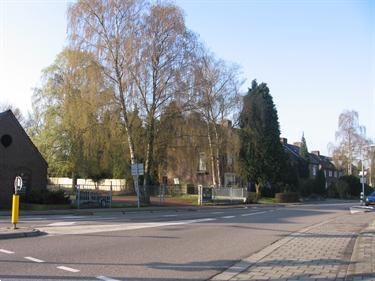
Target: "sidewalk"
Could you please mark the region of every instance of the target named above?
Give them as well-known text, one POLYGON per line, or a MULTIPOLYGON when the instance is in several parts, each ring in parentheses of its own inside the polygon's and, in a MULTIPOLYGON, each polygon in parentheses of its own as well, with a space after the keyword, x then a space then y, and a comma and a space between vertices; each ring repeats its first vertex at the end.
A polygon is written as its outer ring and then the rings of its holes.
POLYGON ((351 280, 375 280, 375 226, 366 227, 375 219, 375 213, 367 213, 347 215, 330 220, 289 235, 257 253, 241 261, 219 275, 214 276, 211 280, 221 281, 236 280, 253 280, 290 281, 294 280, 317 281, 334 280, 338 281, 351 280))

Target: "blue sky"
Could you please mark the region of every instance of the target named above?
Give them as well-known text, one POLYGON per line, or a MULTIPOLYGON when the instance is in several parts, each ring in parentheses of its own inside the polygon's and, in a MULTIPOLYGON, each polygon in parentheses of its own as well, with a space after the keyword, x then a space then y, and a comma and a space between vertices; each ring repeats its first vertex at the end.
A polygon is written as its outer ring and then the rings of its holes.
MULTIPOLYGON (((368 136, 375 140, 375 1, 326 1, 318 0, 300 1, 202 0, 177 0, 174 2, 184 10, 188 27, 199 34, 200 38, 218 57, 241 66, 243 76, 246 80, 242 90, 245 92, 252 79, 268 83, 278 110, 282 135, 291 142, 299 141, 304 130, 309 150, 320 150, 327 155, 327 143, 333 142, 339 114, 346 109, 358 111, 361 124, 366 126, 368 136)), ((10 102, 21 108, 25 112, 30 109, 32 88, 38 85, 42 69, 52 63, 57 53, 61 51, 66 41, 66 13, 67 1, 14 1, 0 0, 0 102, 10 102)))

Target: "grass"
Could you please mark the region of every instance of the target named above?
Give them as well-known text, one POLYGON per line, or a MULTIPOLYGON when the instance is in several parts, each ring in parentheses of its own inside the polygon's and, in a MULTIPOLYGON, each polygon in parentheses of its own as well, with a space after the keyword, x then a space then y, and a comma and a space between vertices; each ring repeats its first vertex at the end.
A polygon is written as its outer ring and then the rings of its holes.
POLYGON ((258 201, 258 203, 263 204, 272 204, 276 203, 276 199, 273 197, 261 197, 258 201))

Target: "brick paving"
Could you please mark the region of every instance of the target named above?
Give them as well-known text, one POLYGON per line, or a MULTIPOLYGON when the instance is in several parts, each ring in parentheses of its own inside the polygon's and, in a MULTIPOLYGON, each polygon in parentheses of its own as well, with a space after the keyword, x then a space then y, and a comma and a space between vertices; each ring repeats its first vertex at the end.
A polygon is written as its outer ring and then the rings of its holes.
POLYGON ((292 234, 282 239, 259 252, 243 260, 235 266, 216 276, 211 280, 255 280, 288 281, 296 280, 313 281, 335 280, 339 281, 370 280, 375 280, 375 225, 370 227, 366 228, 375 218, 375 213, 359 213, 361 214, 346 215, 327 221, 292 234))

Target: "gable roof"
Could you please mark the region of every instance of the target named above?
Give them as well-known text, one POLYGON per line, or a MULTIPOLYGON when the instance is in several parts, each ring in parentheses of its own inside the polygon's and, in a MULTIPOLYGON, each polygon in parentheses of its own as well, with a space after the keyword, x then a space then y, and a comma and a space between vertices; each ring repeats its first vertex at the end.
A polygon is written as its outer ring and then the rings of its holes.
MULTIPOLYGON (((309 162, 310 164, 319 165, 326 169, 332 169, 332 170, 336 169, 334 164, 332 163, 330 158, 326 156, 321 155, 317 155, 313 153, 309 153, 309 162)), ((284 149, 285 151, 291 155, 296 159, 302 159, 302 158, 299 153, 300 149, 298 146, 286 143, 284 145, 283 143, 284 149)))
POLYGON ((6 118, 9 118, 17 127, 25 138, 27 142, 28 142, 30 146, 36 153, 40 158, 44 164, 48 167, 48 163, 47 162, 44 158, 40 152, 34 144, 18 120, 10 109, 9 110, 2 112, 0 112, 0 122, 6 118))

